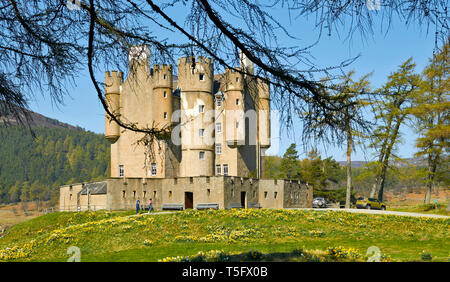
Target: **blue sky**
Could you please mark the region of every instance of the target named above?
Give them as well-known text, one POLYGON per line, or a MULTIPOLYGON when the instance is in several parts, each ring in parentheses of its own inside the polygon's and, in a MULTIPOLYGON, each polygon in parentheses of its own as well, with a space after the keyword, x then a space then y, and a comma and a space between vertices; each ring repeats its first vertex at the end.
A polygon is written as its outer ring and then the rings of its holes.
MULTIPOLYGON (((415 25, 406 26, 395 19, 390 30, 386 35, 380 29, 379 25, 375 26, 373 35, 369 35, 363 40, 358 34, 350 41, 344 41, 345 31, 340 38, 334 31, 331 36, 323 35, 319 43, 311 49, 311 54, 314 58, 314 62, 319 66, 329 66, 338 65, 346 59, 359 55, 361 57, 345 70, 355 69, 357 77, 370 72, 374 72, 371 78, 372 86, 377 87, 382 85, 386 80, 387 75, 396 70, 397 66, 412 56, 417 65, 416 72, 421 72, 432 55, 434 47, 434 36, 432 32, 427 35, 426 30, 415 25)), ((104 111, 96 96, 96 93, 86 71, 81 71, 75 86, 68 88, 70 96, 65 98, 64 105, 55 105, 46 95, 38 94, 29 102, 31 110, 66 123, 80 126, 88 130, 98 133, 104 133, 104 111)), ((281 43, 288 45, 297 44, 305 46, 314 42, 318 36, 312 21, 303 18, 290 21, 278 10, 272 13, 280 17, 291 32, 301 40, 299 41, 281 43)), ((306 153, 301 145, 301 125, 298 121, 289 132, 272 127, 273 144, 278 141, 279 145, 269 149, 267 153, 274 155, 282 155, 288 146, 292 143, 297 143, 300 157, 305 157, 306 153)), ((398 152, 401 157, 412 157, 415 151, 414 145, 415 135, 410 128, 405 126, 402 130, 403 134, 403 143, 400 147, 398 152)), ((331 156, 338 161, 345 159, 345 149, 333 146, 326 147, 318 147, 324 157, 331 156)), ((364 153, 358 147, 352 156, 352 160, 365 160, 372 157, 371 152, 364 153)), ((174 18, 183 19, 183 9, 171 11, 174 18)), ((103 80, 104 72, 98 72, 98 79, 103 80)))

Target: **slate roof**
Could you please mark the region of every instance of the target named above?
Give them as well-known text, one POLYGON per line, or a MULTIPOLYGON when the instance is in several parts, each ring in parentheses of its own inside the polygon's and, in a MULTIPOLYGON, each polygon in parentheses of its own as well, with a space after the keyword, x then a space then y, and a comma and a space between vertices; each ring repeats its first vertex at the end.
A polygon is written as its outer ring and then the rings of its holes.
POLYGON ((102 182, 88 183, 84 185, 83 189, 80 192, 81 195, 85 195, 87 194, 87 190, 89 189, 89 193, 90 195, 107 194, 107 182, 105 181, 102 182))

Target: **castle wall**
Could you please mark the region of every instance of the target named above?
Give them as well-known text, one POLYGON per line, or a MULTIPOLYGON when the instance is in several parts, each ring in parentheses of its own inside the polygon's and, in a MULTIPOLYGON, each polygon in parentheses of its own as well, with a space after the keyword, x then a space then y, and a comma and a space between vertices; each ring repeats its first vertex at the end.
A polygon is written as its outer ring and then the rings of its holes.
POLYGON ((284 180, 264 179, 260 179, 260 188, 259 201, 262 208, 273 208, 278 209, 284 207, 284 180))
POLYGON ((155 209, 160 209, 162 204, 162 179, 128 178, 111 178, 107 180, 108 189, 107 206, 109 210, 135 210, 136 202, 139 198, 141 204, 147 207, 149 199, 152 198, 152 207, 155 209))
POLYGON ((97 210, 103 210, 107 209, 107 194, 101 194, 97 195, 89 195, 89 202, 87 195, 79 195, 80 201, 79 201, 81 209, 80 208, 81 211, 92 210, 96 211, 97 210))
POLYGON ((224 203, 226 209, 230 208, 230 205, 234 205, 239 204, 244 208, 248 208, 249 204, 254 204, 258 203, 259 193, 259 182, 257 179, 245 178, 230 176, 228 177, 224 177, 225 183, 225 188, 224 186, 225 194, 224 203))
POLYGON ((193 193, 193 206, 195 209, 198 204, 207 203, 214 203, 219 204, 219 208, 223 209, 224 205, 224 198, 223 189, 224 183, 223 178, 219 177, 179 177, 181 178, 168 179, 164 179, 162 188, 163 192, 162 199, 164 204, 179 204, 185 206, 185 193, 188 192, 193 193))
POLYGON ((82 184, 72 184, 74 185, 70 185, 62 186, 60 189, 59 210, 62 211, 76 211, 79 204, 79 200, 78 202, 79 197, 78 193, 82 190, 83 186, 82 184))
POLYGON ((284 199, 283 208, 312 208, 313 195, 313 191, 312 187, 309 187, 305 184, 298 181, 284 180, 284 199))

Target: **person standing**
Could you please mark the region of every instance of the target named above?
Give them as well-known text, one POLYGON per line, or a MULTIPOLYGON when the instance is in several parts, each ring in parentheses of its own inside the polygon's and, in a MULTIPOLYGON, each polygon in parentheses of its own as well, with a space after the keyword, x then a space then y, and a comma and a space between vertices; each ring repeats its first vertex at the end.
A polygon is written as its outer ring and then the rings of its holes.
POLYGON ((152 200, 150 197, 148 205, 148 213, 149 215, 152 209, 152 200))
POLYGON ((138 214, 140 210, 140 200, 138 199, 136 203, 136 214, 138 214))

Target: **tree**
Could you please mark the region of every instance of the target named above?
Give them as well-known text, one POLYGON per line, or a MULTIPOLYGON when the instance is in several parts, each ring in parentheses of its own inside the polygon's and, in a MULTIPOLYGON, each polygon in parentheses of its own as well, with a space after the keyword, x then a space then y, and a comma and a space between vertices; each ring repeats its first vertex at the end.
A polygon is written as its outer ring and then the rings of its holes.
POLYGON ((340 78, 338 83, 330 86, 328 91, 330 96, 337 103, 341 103, 346 105, 344 110, 333 115, 333 123, 339 125, 334 127, 329 127, 327 122, 323 122, 323 118, 317 119, 312 127, 319 132, 327 132, 326 135, 315 134, 309 135, 312 139, 316 138, 327 143, 336 143, 338 146, 346 142, 347 168, 347 176, 346 201, 345 208, 350 208, 350 204, 352 192, 352 183, 351 160, 352 149, 356 146, 354 142, 370 133, 372 124, 363 114, 363 108, 369 104, 368 95, 370 91, 370 83, 367 78, 372 74, 363 75, 357 82, 352 78, 355 72, 351 71, 340 78))
POLYGON ((301 117, 308 128, 308 119, 323 116, 327 120, 345 107, 337 103, 331 103, 322 86, 314 77, 315 73, 329 74, 331 70, 347 66, 352 60, 345 61, 338 67, 316 66, 308 60, 308 47, 299 45, 296 37, 288 33, 285 28, 271 13, 272 9, 284 9, 303 17, 316 14, 319 35, 325 27, 331 32, 334 28, 345 27, 350 18, 349 37, 357 30, 364 34, 372 30, 375 14, 381 15, 388 24, 396 15, 406 23, 415 22, 421 25, 434 25, 440 34, 446 34, 447 28, 446 1, 382 1, 377 14, 369 10, 363 1, 333 1, 297 0, 275 1, 265 5, 246 0, 187 0, 153 1, 112 0, 66 1, 43 0, 29 1, 6 0, 0 4, 0 63, 2 67, 0 73, 0 116, 11 115, 22 121, 26 119, 27 98, 38 91, 49 94, 55 102, 61 103, 67 94, 66 86, 72 83, 82 69, 87 69, 100 101, 107 114, 123 128, 161 138, 167 137, 167 129, 158 129, 151 127, 139 127, 126 117, 114 115, 106 103, 101 85, 95 76, 95 70, 103 70, 113 66, 123 70, 128 68, 127 56, 131 46, 146 44, 152 49, 154 63, 173 63, 178 55, 204 55, 212 57, 217 64, 217 69, 230 68, 271 83, 273 87, 272 101, 282 112, 281 118, 289 125, 292 121, 292 116, 301 110, 315 114, 301 117), (240 52, 256 66, 256 73, 234 67, 241 61, 240 52), (178 18, 169 16, 172 8, 188 10, 184 26, 177 22, 178 18), (285 46, 276 41, 280 35, 295 40, 292 44, 285 46))
POLYGON ((412 103, 415 98, 421 94, 422 82, 420 75, 414 73, 416 64, 410 58, 399 66, 398 70, 388 76, 388 81, 377 91, 382 96, 375 106, 376 118, 380 124, 375 129, 371 146, 377 149, 378 159, 376 170, 376 177, 375 184, 371 191, 370 196, 373 198, 378 189, 378 199, 383 202, 383 192, 386 180, 386 174, 389 166, 389 162, 395 151, 395 145, 400 141, 400 128, 411 115, 412 103))
POLYGON ((296 144, 292 143, 288 148, 283 156, 283 157, 280 164, 280 174, 282 178, 287 179, 299 179, 300 174, 299 171, 299 164, 298 153, 296 149, 296 144))
POLYGON ((448 99, 450 91, 450 78, 449 74, 450 56, 449 52, 450 44, 448 41, 439 53, 435 54, 430 63, 423 72, 424 82, 423 87, 424 89, 423 94, 415 97, 413 112, 415 119, 415 127, 417 132, 420 135, 416 142, 416 146, 419 150, 415 155, 419 157, 425 156, 427 160, 427 167, 426 184, 427 188, 424 203, 429 204, 431 200, 431 193, 433 185, 436 183, 436 174, 442 161, 446 161, 445 152, 449 148, 450 132, 450 115, 449 113, 450 103, 448 99))

